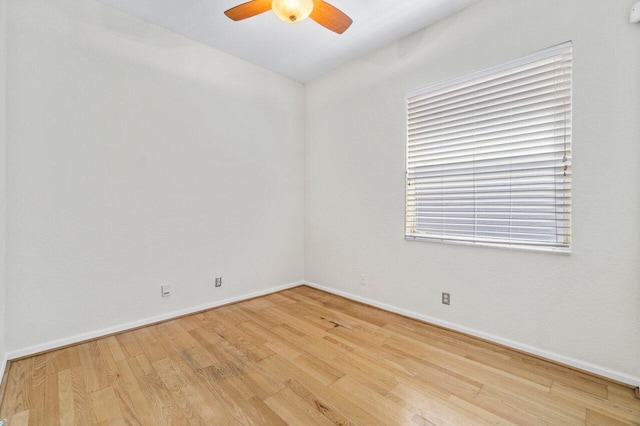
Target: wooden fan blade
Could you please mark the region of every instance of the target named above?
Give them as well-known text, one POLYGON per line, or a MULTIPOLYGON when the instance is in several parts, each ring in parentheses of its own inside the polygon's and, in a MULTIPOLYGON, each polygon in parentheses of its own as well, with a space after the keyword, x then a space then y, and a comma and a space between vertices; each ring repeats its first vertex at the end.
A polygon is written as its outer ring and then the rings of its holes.
POLYGON ((340 34, 344 33, 349 28, 353 21, 350 17, 337 8, 322 0, 314 0, 314 8, 310 16, 314 21, 330 30, 340 34))
POLYGON ((226 16, 235 21, 237 21, 249 18, 265 12, 271 9, 272 4, 272 0, 253 0, 234 7, 224 12, 226 16))

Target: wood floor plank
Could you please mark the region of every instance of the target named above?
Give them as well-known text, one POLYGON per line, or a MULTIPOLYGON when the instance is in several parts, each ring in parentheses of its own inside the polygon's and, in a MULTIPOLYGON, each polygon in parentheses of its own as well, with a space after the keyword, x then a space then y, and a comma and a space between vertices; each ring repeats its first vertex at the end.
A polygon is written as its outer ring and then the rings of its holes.
POLYGON ((116 336, 110 336, 100 340, 103 340, 111 352, 111 356, 115 362, 121 361, 127 358, 124 353, 116 336))
POLYGON ((332 359, 342 354, 342 351, 330 346, 326 345, 323 341, 324 334, 319 334, 314 337, 307 335, 291 326, 287 324, 273 328, 271 331, 285 341, 291 342, 296 348, 296 349, 319 359, 332 359))
POLYGON ((33 360, 30 358, 17 362, 12 362, 7 375, 7 386, 1 406, 2 408, 2 413, 0 413, 0 418, 7 417, 24 411, 28 412, 29 408, 30 389, 32 385, 30 379, 33 360))
POLYGON ((623 422, 629 422, 632 424, 640 424, 640 404, 634 404, 634 406, 626 406, 618 404, 613 404, 607 399, 593 395, 587 391, 584 391, 558 383, 554 383, 552 387, 552 395, 557 398, 576 404, 585 405, 589 410, 596 411, 623 422))
POLYGON ((46 364, 46 373, 50 375, 57 375, 59 371, 65 370, 70 368, 69 363, 68 351, 64 349, 53 351, 45 354, 46 364))
POLYGON ((292 391, 291 389, 286 388, 265 400, 265 403, 288 424, 293 425, 333 425, 334 423, 329 419, 325 417, 292 391))
POLYGON ((299 348, 290 341, 273 332, 273 328, 280 326, 282 324, 279 324, 271 328, 266 328, 259 322, 250 321, 239 325, 245 333, 251 336, 259 336, 262 338, 266 339, 265 347, 278 354, 290 359, 300 356, 303 352, 302 348, 299 348))
POLYGON ((444 366, 448 369, 466 376, 478 382, 492 384, 498 387, 503 387, 517 393, 524 393, 532 391, 550 392, 550 387, 498 368, 486 365, 460 355, 448 352, 440 348, 432 346, 422 341, 412 340, 402 336, 394 336, 384 345, 393 346, 418 357, 426 361, 444 366))
POLYGON ((247 358, 254 362, 258 362, 267 357, 273 355, 273 351, 263 345, 265 342, 261 339, 254 339, 232 323, 228 322, 224 318, 220 317, 215 324, 211 324, 209 328, 227 342, 235 347, 239 351, 243 353, 247 358))
MULTIPOLYGON (((168 357, 171 351, 166 349, 168 348, 161 343, 162 338, 157 338, 155 334, 150 329, 144 328, 137 331, 133 336, 138 342, 142 350, 142 352, 151 363, 168 357)), ((173 349, 173 345, 169 347, 173 349)))
POLYGON ((283 426, 287 424, 284 420, 273 411, 264 401, 256 397, 254 397, 249 400, 250 405, 254 408, 254 412, 260 415, 260 417, 256 423, 258 424, 274 426, 283 426))
POLYGON ((74 411, 74 424, 78 425, 91 424, 87 398, 89 391, 94 385, 84 377, 84 370, 82 366, 78 366, 70 369, 72 396, 73 406, 71 407, 74 411))
POLYGON ((346 375, 331 385, 330 388, 339 393, 345 398, 349 398, 362 409, 368 411, 386 424, 405 424, 410 422, 415 414, 401 405, 383 396, 350 376, 346 375))
POLYGON ((192 424, 203 424, 215 417, 213 413, 202 402, 189 384, 188 380, 174 369, 173 363, 170 359, 166 358, 165 359, 154 362, 153 367, 166 387, 170 395, 172 400, 179 408, 181 415, 185 418, 192 424))
MULTIPOLYGON (((190 335, 188 331, 183 328, 178 320, 174 320, 156 325, 152 328, 156 331, 155 335, 166 344, 166 341, 175 351, 179 351, 185 348, 197 346, 198 342, 190 335)), ((142 351, 144 354, 144 347, 142 351)))
POLYGON ((11 418, 11 426, 28 426, 29 424, 30 414, 29 410, 25 410, 17 413, 13 416, 11 418))
POLYGON ((211 366, 198 371, 200 377, 208 387, 211 394, 218 400, 235 423, 246 425, 260 424, 264 418, 263 414, 257 411, 255 404, 251 402, 256 398, 246 386, 238 386, 238 381, 232 379, 232 375, 226 373, 220 376, 220 370, 211 366))
POLYGON ((181 395, 172 393, 151 363, 144 355, 138 355, 135 359, 129 360, 133 370, 138 379, 138 382, 144 389, 145 394, 151 395, 150 401, 154 401, 152 407, 161 412, 169 424, 205 424, 201 417, 191 409, 183 409, 181 395))
POLYGON ((634 398, 633 391, 617 383, 477 339, 303 286, 11 362, 8 368, 0 417, 9 419, 8 425, 216 425, 381 425, 402 424, 425 425, 525 424, 530 425, 640 425, 640 401, 634 398))
POLYGON ((264 360, 260 363, 270 375, 279 378, 279 380, 286 383, 290 380, 294 380, 302 385, 312 393, 321 396, 320 401, 322 405, 332 407, 337 410, 344 416, 357 424, 366 425, 379 425, 383 424, 380 420, 372 416, 368 411, 361 408, 348 398, 344 398, 341 394, 317 380, 306 371, 299 368, 299 363, 276 355, 264 360))
POLYGON ((46 420, 46 424, 56 426, 60 424, 59 396, 58 381, 58 375, 50 374, 46 374, 45 379, 45 383, 44 404, 42 408, 43 417, 46 413, 46 419, 43 419, 43 424, 46 420))
POLYGON ((420 426, 436 426, 436 424, 428 421, 422 417, 418 415, 415 415, 412 419, 412 424, 414 424, 420 426))
POLYGON ((104 371, 103 376, 103 380, 106 380, 107 386, 112 386, 119 379, 118 368, 112 352, 106 339, 101 339, 94 342, 96 343, 94 352, 94 356, 100 358, 102 364, 96 365, 96 368, 104 371))
POLYGON ((281 390, 285 386, 281 383, 277 383, 262 372, 260 364, 248 358, 245 352, 237 348, 236 345, 223 341, 220 345, 214 346, 209 346, 208 349, 220 362, 210 367, 223 377, 226 377, 238 390, 242 388, 247 400, 255 396, 263 400, 281 390))
POLYGON ((344 373, 343 377, 350 377, 365 385, 381 395, 386 395, 392 388, 398 384, 398 377, 388 370, 381 368, 377 364, 373 364, 364 357, 360 357, 355 354, 350 354, 334 358, 333 361, 338 365, 344 373), (375 369, 371 367, 375 365, 375 369))
POLYGON ((445 399, 453 395, 461 398, 470 399, 474 399, 481 390, 484 385, 480 382, 476 381, 465 376, 437 365, 428 363, 423 370, 414 377, 409 379, 401 379, 401 383, 414 383, 419 386, 429 389, 429 391, 445 399))
POLYGON ((140 422, 138 419, 137 410, 131 398, 131 396, 126 390, 123 381, 119 379, 114 382, 113 386, 113 390, 117 399, 117 403, 119 407, 125 424, 135 426, 140 426, 140 422))
POLYGON ((330 362, 324 360, 316 357, 310 354, 304 354, 292 359, 296 366, 305 372, 310 376, 327 386, 334 382, 345 375, 344 371, 342 369, 343 365, 340 365, 332 361, 330 362))
MULTIPOLYGON (((608 402, 619 407, 624 407, 636 411, 640 408, 638 405, 638 400, 629 389, 618 385, 612 384, 608 384, 608 402)), ((636 388, 636 393, 638 390, 636 388)))
POLYGON ((116 386, 121 388, 124 393, 128 396, 133 406, 135 419, 142 425, 155 424, 157 413, 153 412, 147 398, 139 384, 136 377, 132 371, 127 359, 123 360, 117 361, 117 365, 120 379, 117 383, 116 386))
POLYGON ((109 387, 95 392, 89 395, 89 405, 92 416, 91 423, 101 425, 112 425, 117 426, 126 424, 122 415, 119 403, 113 388, 109 387))
POLYGON ((492 387, 485 386, 473 401, 477 406, 494 413, 512 422, 519 424, 536 424, 579 425, 585 423, 586 410, 582 410, 578 409, 572 412, 570 409, 564 411, 555 409, 550 403, 551 398, 544 398, 549 395, 543 395, 531 393, 527 394, 526 398, 515 396, 509 392, 504 392, 492 387))
POLYGON ((134 330, 127 332, 118 334, 115 337, 126 358, 131 358, 143 353, 144 353, 143 349, 138 342, 136 335, 138 330, 134 330))
POLYGON ((453 405, 442 399, 436 394, 432 394, 423 388, 402 383, 393 388, 387 396, 388 399, 405 408, 428 422, 440 425, 456 425, 489 423, 471 413, 469 413, 465 410, 456 410, 453 405))
POLYGON ((296 381, 289 379, 286 383, 288 388, 309 406, 315 409, 332 423, 340 425, 352 425, 356 424, 343 414, 337 407, 333 407, 331 403, 324 399, 321 394, 317 395, 303 385, 296 381))
POLYGON ((171 359, 173 367, 186 383, 188 383, 189 391, 193 393, 192 402, 200 414, 202 418, 206 420, 208 424, 231 424, 236 421, 228 414, 224 406, 218 398, 208 389, 207 385, 191 367, 183 361, 185 360, 176 354, 171 359))
POLYGON ((30 410, 29 421, 32 424, 40 424, 44 423, 44 412, 46 383, 46 356, 42 354, 33 358, 33 361, 31 375, 31 389, 29 401, 30 410))
POLYGON ((66 425, 75 425, 75 404, 73 394, 71 371, 68 368, 59 372, 57 377, 58 381, 58 402, 60 423, 66 425))
MULTIPOLYGON (((241 305, 240 308, 245 315, 250 319, 250 321, 267 329, 270 329, 284 323, 281 320, 269 314, 268 309, 275 304, 271 304, 267 307, 262 307, 254 305, 241 305), (251 306, 256 306, 256 308, 251 308, 251 306)), ((238 325, 241 326, 247 323, 243 323, 238 325)), ((259 298, 254 300, 260 300, 259 298)), ((247 302, 250 303, 251 301, 247 302)))
POLYGON ((618 420, 600 412, 588 409, 586 411, 586 426, 622 426, 628 424, 623 421, 618 420))
POLYGON ((105 388, 109 386, 108 371, 104 362, 97 349, 97 342, 89 342, 82 345, 79 354, 82 371, 86 382, 86 390, 88 394, 105 388))

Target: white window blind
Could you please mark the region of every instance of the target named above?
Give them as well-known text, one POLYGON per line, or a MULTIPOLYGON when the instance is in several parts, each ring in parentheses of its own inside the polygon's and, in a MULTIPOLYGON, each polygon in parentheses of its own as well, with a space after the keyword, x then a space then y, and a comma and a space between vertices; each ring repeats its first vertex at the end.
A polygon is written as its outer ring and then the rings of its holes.
POLYGON ((459 79, 407 94, 407 143, 406 238, 421 239, 568 252, 571 240, 571 129, 572 107, 572 48, 569 42, 516 61, 459 79))

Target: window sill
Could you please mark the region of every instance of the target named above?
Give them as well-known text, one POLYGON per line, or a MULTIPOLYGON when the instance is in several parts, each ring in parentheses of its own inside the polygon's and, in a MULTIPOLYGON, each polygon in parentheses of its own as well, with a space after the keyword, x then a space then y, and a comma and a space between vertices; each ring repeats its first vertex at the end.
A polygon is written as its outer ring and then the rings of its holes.
POLYGON ((405 235, 405 240, 410 241, 432 242, 450 244, 454 245, 473 246, 487 247, 494 248, 511 250, 544 253, 548 253, 564 255, 571 255, 571 247, 555 247, 531 245, 521 245, 500 243, 482 242, 476 242, 444 239, 429 237, 425 237, 405 235))

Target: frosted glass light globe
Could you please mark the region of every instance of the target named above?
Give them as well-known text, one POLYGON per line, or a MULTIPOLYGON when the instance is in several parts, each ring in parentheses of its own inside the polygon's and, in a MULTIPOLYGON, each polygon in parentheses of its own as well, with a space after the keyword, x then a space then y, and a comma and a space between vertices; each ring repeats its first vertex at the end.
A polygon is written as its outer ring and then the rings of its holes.
POLYGON ((307 18, 313 10, 314 4, 314 0, 272 0, 272 9, 277 16, 284 21, 291 23, 297 23, 307 18))

